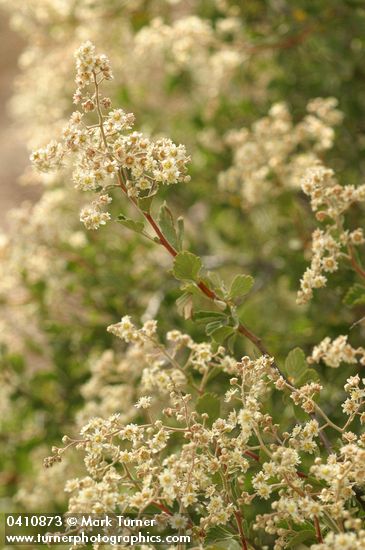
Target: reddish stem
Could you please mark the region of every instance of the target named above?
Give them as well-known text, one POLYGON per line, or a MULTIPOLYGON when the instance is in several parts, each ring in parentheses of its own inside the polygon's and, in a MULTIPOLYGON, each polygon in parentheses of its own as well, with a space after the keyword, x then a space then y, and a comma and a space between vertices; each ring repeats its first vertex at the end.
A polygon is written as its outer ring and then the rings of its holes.
POLYGON ((248 550, 247 542, 245 536, 242 525, 242 517, 240 512, 235 510, 234 514, 236 521, 237 527, 238 529, 241 542, 241 548, 244 550, 248 550))
POLYGON ((172 516, 174 515, 172 511, 170 511, 167 507, 162 504, 159 503, 155 501, 152 501, 151 504, 155 506, 161 510, 162 511, 166 513, 167 515, 172 516))
POLYGON ((317 541, 320 543, 323 543, 323 540, 320 526, 319 521, 317 516, 314 516, 314 523, 316 534, 317 541))

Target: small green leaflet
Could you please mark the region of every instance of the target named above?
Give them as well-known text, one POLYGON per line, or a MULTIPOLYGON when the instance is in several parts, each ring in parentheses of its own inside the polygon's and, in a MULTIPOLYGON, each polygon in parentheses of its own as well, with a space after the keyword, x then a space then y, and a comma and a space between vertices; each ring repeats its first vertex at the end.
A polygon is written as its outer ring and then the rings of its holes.
POLYGON ((149 213, 151 208, 152 202, 154 198, 155 195, 149 195, 151 196, 143 197, 138 199, 138 205, 139 207, 142 211, 143 212, 149 213))
POLYGON ((288 548, 298 548, 298 546, 302 543, 311 541, 310 542, 310 544, 314 542, 315 542, 315 536, 314 531, 308 530, 304 530, 300 531, 296 534, 290 539, 288 540, 287 545, 288 548))
POLYGON ((202 267, 201 259, 197 256, 189 252, 185 251, 177 254, 174 260, 173 272, 175 277, 179 280, 185 280, 196 281, 199 277, 200 271, 202 267))
POLYGON ((232 299, 239 298, 247 294, 251 289, 254 283, 254 279, 248 275, 237 275, 232 281, 228 296, 228 299, 232 299))
POLYGON ((196 323, 201 324, 205 324, 209 323, 213 321, 225 321, 227 318, 226 314, 222 313, 223 312, 209 311, 199 311, 194 314, 193 319, 196 323))
POLYGON ((178 249, 178 239, 174 221, 172 213, 165 201, 161 206, 159 211, 158 222, 164 236, 172 246, 176 249, 178 249))
MULTIPOLYGON (((231 336, 235 335, 236 331, 234 327, 228 326, 223 326, 215 328, 209 334, 213 339, 213 340, 219 344, 224 344, 225 341, 231 336)), ((208 330, 207 333, 208 335, 208 330)))
POLYGON ((135 221, 131 219, 128 218, 122 214, 118 214, 117 221, 129 229, 138 233, 142 233, 142 232, 144 228, 144 224, 143 222, 135 221))
POLYGON ((365 303, 365 287, 359 284, 354 284, 347 292, 344 298, 344 303, 349 306, 360 305, 365 303))
POLYGON ((298 347, 290 351, 285 361, 285 371, 287 375, 296 381, 305 373, 308 368, 304 352, 301 348, 298 347))

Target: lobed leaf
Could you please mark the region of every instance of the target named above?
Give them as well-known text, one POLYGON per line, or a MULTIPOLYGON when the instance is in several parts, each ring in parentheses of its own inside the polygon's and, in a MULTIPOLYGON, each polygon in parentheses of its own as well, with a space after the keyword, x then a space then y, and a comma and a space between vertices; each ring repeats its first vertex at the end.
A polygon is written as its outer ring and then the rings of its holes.
POLYGON ((118 214, 117 221, 129 229, 133 231, 141 234, 144 228, 144 223, 139 221, 135 221, 129 218, 128 218, 122 214, 118 214))
POLYGON ((173 272, 175 277, 180 280, 185 280, 196 281, 199 277, 200 271, 202 267, 201 259, 197 256, 189 252, 185 251, 178 253, 174 260, 173 272))
POLYGON ((239 298, 246 295, 251 289, 254 283, 254 279, 249 275, 237 275, 233 280, 230 288, 228 298, 231 299, 239 298))

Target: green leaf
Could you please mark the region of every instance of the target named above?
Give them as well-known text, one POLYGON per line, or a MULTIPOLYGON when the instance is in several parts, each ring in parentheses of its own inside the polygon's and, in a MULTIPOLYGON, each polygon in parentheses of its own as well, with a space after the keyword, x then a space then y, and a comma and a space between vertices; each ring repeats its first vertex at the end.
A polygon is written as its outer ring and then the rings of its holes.
POLYGON ((269 459, 268 455, 264 449, 260 448, 259 453, 259 462, 261 465, 268 461, 269 459))
POLYGON ((189 292, 184 292, 177 300, 176 302, 178 313, 184 317, 184 319, 189 319, 192 317, 193 301, 192 294, 189 292))
POLYGON ((205 330, 207 335, 209 336, 213 334, 216 330, 224 326, 225 322, 226 322, 225 319, 220 319, 222 320, 218 320, 210 322, 206 325, 205 330))
POLYGON ((193 319, 197 324, 205 324, 214 321, 226 319, 227 317, 224 313, 215 311, 199 311, 195 313, 194 312, 193 319))
POLYGON ((225 343, 225 346, 231 354, 234 354, 234 348, 237 337, 237 334, 236 329, 228 338, 225 343))
POLYGON ((187 280, 196 281, 199 277, 199 275, 202 265, 201 259, 197 256, 189 252, 186 251, 178 253, 174 260, 174 264, 173 271, 175 277, 180 280, 187 280))
POLYGON ((310 544, 315 541, 315 536, 314 531, 305 529, 307 530, 298 531, 292 538, 288 540, 287 544, 288 548, 298 548, 298 546, 302 543, 311 541, 310 542, 310 544))
POLYGON ((218 309, 219 308, 222 312, 223 311, 227 308, 227 306, 226 302, 223 301, 218 299, 214 299, 214 303, 218 309))
POLYGON ((185 292, 187 292, 194 296, 201 297, 201 292, 200 290, 195 284, 186 282, 188 283, 183 284, 182 286, 182 290, 185 292))
POLYGON ((196 409, 199 414, 206 413, 209 415, 208 425, 211 426, 216 419, 220 417, 220 401, 217 395, 212 393, 206 393, 199 397, 196 404, 196 409))
POLYGON ((223 282, 219 274, 215 272, 209 271, 208 271, 206 275, 207 283, 213 285, 214 289, 217 291, 221 291, 223 286, 223 282))
POLYGON ((177 248, 180 252, 181 251, 183 247, 184 231, 184 219, 181 215, 177 220, 177 248))
POLYGON ((158 223, 161 229, 163 234, 171 245, 172 244, 175 249, 179 248, 178 247, 178 239, 173 217, 173 216, 165 201, 161 206, 159 212, 158 219, 158 223))
POLYGON ((212 332, 210 334, 214 341, 220 344, 222 344, 231 336, 236 334, 236 332, 234 328, 230 326, 223 326, 219 328, 218 328, 212 332))
POLYGON ((308 368, 304 352, 301 348, 298 347, 290 351, 285 361, 285 370, 288 376, 294 379, 294 382, 301 377, 305 372, 308 368))
POLYGON ((151 208, 152 203, 154 198, 154 195, 138 198, 138 205, 140 209, 144 212, 149 213, 151 208))
POLYGON ((296 380, 297 386, 301 386, 310 382, 319 382, 320 378, 318 373, 315 369, 309 368, 307 368, 305 372, 300 376, 296 380))
POLYGON ((241 545, 232 537, 227 538, 221 541, 222 542, 219 541, 215 544, 207 547, 206 550, 239 550, 241 549, 241 545))
MULTIPOLYGON (((205 540, 205 546, 206 550, 240 550, 241 547, 237 540, 237 537, 233 535, 232 531, 225 527, 217 526, 212 528, 208 530, 207 536, 205 540)), ((222 479, 219 477, 218 482, 222 479)))
POLYGON ((343 300, 345 304, 350 306, 364 304, 365 302, 365 287, 359 284, 354 284, 347 292, 343 300))
POLYGON ((135 221, 131 219, 128 218, 122 214, 118 214, 117 221, 129 229, 138 233, 142 233, 142 232, 144 228, 144 224, 143 222, 135 221))
POLYGON ((295 419, 296 420, 301 423, 305 422, 309 420, 309 415, 299 406, 292 404, 293 415, 295 419))
POLYGON ((251 276, 247 275, 237 275, 233 280, 230 288, 228 298, 233 299, 241 297, 247 294, 250 290, 254 284, 254 280, 251 276))

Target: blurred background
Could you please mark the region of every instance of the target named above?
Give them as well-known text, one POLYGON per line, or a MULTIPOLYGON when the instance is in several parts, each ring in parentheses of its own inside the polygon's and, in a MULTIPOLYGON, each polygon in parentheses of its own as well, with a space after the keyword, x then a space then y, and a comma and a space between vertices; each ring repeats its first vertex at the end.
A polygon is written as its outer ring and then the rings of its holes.
POLYGON ((23 200, 33 198, 36 194, 34 187, 30 188, 19 184, 18 179, 28 162, 28 155, 21 132, 15 125, 9 112, 9 103, 15 84, 15 78, 19 72, 18 59, 25 45, 19 34, 11 29, 8 16, 0 9, 0 50, 2 54, 0 58, 0 176, 0 227, 6 227, 6 214, 11 208, 20 204, 23 200))

